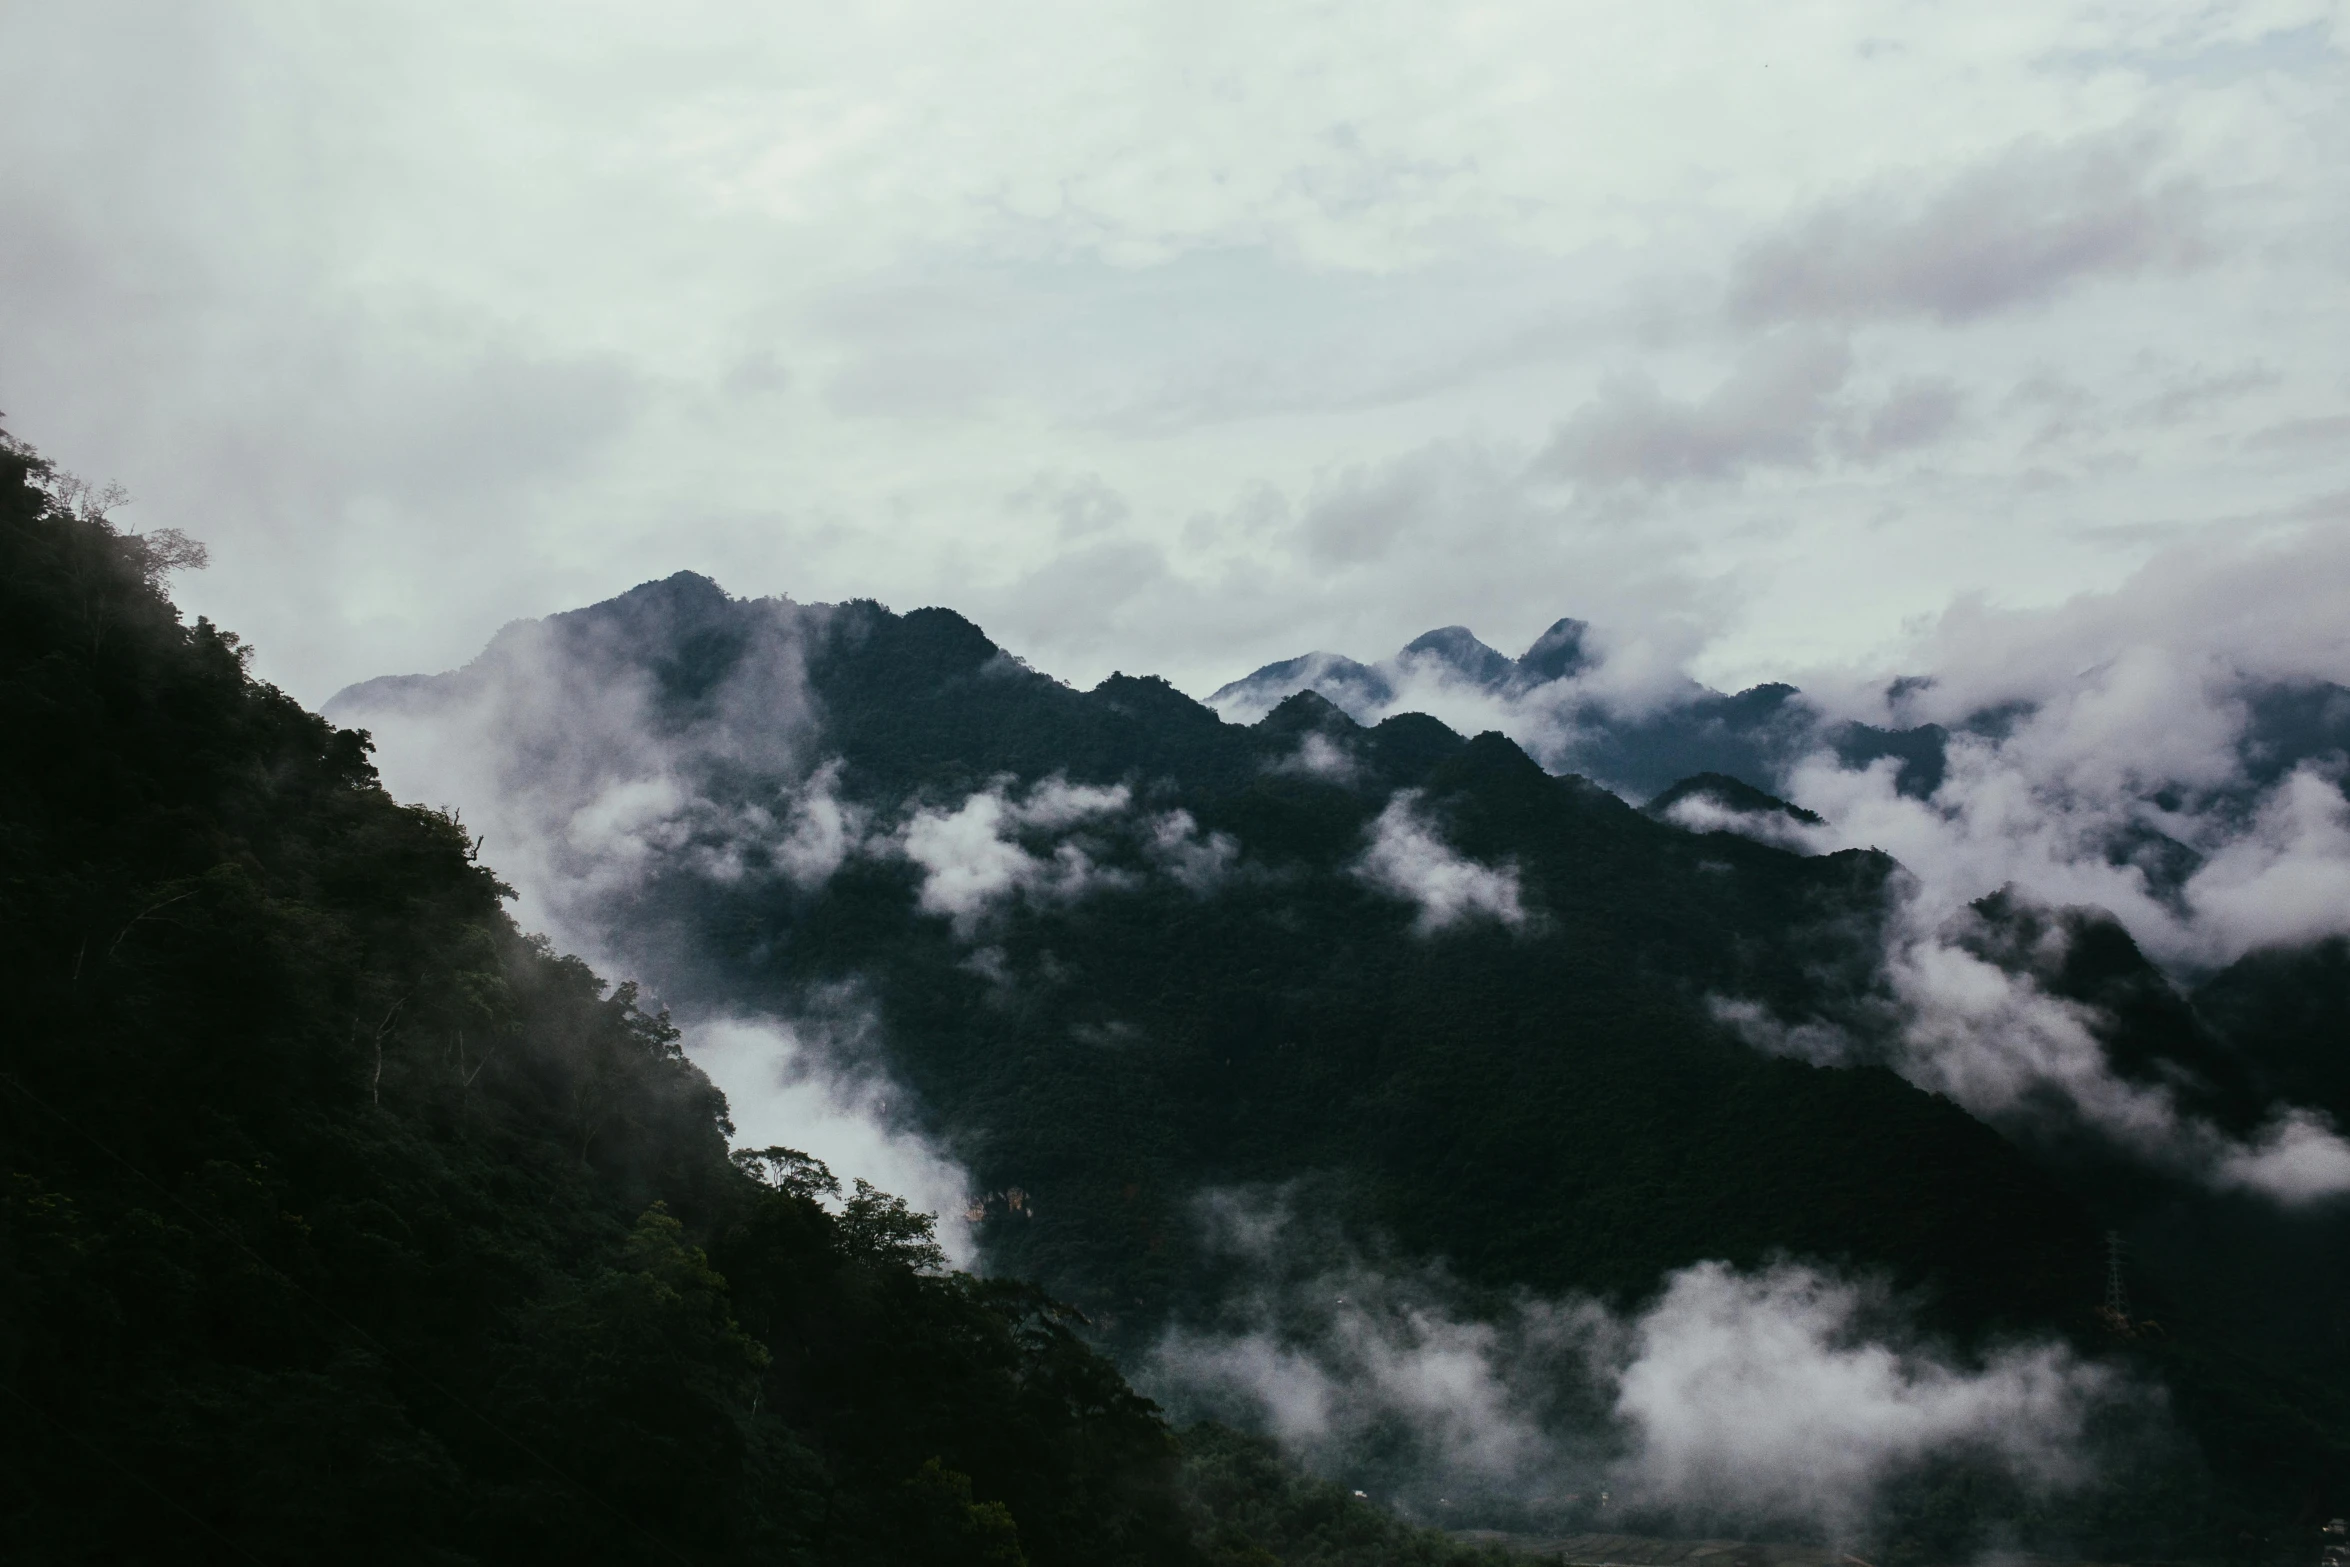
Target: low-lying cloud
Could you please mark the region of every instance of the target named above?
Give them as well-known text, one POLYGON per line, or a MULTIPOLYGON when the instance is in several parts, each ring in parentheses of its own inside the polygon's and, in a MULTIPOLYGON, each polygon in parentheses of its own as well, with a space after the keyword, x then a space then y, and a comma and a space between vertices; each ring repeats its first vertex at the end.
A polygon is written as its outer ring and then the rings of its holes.
POLYGON ((747 607, 743 644, 723 678, 690 703, 664 696, 647 650, 685 640, 714 611, 717 588, 681 580, 638 588, 615 613, 590 612, 507 626, 469 666, 448 675, 377 680, 341 693, 325 708, 329 718, 374 732, 384 783, 399 797, 459 809, 519 898, 518 917, 599 963, 644 956, 614 950, 624 938, 609 917, 611 900, 661 871, 681 869, 720 883, 739 880, 753 860, 774 864, 790 880, 814 886, 836 871, 864 830, 862 814, 838 795, 839 768, 824 762, 817 742, 822 720, 806 676, 806 638, 823 611, 769 599, 747 607))
POLYGON ((683 1043, 688 1055, 726 1094, 738 1148, 791 1147, 820 1159, 842 1178, 863 1179, 939 1220, 936 1235, 951 1264, 968 1268, 977 1260, 977 1241, 961 1217, 974 1185, 962 1167, 912 1128, 912 1119, 897 1108, 901 1092, 878 1070, 870 1041, 842 1040, 841 1032, 872 1029, 871 1017, 853 1012, 804 1020, 744 1016, 716 1017, 686 1026, 683 1043))
POLYGON ((1833 836, 1825 824, 1802 821, 1783 811, 1766 809, 1740 810, 1702 794, 1691 793, 1673 801, 1662 813, 1663 819, 1696 833, 1726 832, 1801 853, 1818 853, 1832 846, 1833 836))
POLYGON ((1804 1529, 1847 1544, 1865 1540, 1881 1488, 1923 1463, 1950 1458, 1988 1467, 2028 1494, 2047 1496, 2090 1482, 2097 1467, 2088 1433, 2097 1411, 2147 1397, 2115 1372, 2055 1343, 2011 1344, 1971 1357, 1922 1337, 1883 1287, 1791 1261, 1749 1271, 1707 1261, 1671 1273, 1655 1297, 1626 1312, 1589 1299, 1520 1297, 1478 1313, 1440 1268, 1381 1267, 1305 1233, 1280 1194, 1222 1192, 1203 1198, 1202 1219, 1247 1280, 1214 1323, 1173 1327, 1157 1347, 1147 1381, 1164 1401, 1260 1426, 1312 1467, 1426 1518, 1460 1524, 1480 1514, 1567 1527, 1657 1525, 1804 1529))
POLYGON ((1486 865, 1461 855, 1445 841, 1437 824, 1425 814, 1417 790, 1397 792, 1371 827, 1371 842, 1354 865, 1354 874, 1371 885, 1417 906, 1413 929, 1424 937, 1480 920, 1490 920, 1511 929, 1522 929, 1529 923, 1515 867, 1486 865))
POLYGON ((1082 787, 1051 778, 1016 798, 1005 785, 972 794, 953 811, 917 810, 899 834, 903 854, 924 871, 917 903, 927 912, 949 916, 966 933, 1016 893, 1042 900, 1073 900, 1099 885, 1123 881, 1120 873, 1102 868, 1082 844, 1063 840, 1045 853, 1032 852, 1020 842, 1021 831, 1050 832, 1126 811, 1132 798, 1126 787, 1082 787))
POLYGON ((2154 1167, 2217 1189, 2247 1191, 2290 1206, 2350 1195, 2350 1143, 2319 1111, 2275 1106, 2266 1125, 2240 1138, 2184 1105, 2174 1084, 2131 1079, 2116 1071, 2101 1038, 2107 1019, 2093 1006, 2051 994, 2028 975, 1993 961, 1965 939, 1970 914, 1928 925, 1914 896, 1891 919, 1880 974, 1882 990, 1839 1019, 1809 1018, 1790 1023, 1751 1001, 1715 997, 1712 1013, 1758 1049, 1832 1067, 1880 1061, 1923 1089, 1946 1096, 1984 1120, 2025 1134, 2088 1132, 2154 1167))

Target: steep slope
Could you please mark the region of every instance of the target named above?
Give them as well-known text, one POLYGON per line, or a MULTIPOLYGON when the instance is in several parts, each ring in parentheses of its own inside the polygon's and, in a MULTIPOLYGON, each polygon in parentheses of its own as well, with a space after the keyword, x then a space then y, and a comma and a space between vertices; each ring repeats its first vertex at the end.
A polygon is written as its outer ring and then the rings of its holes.
MULTIPOLYGON (((249 678, 233 635, 180 622, 159 590, 160 552, 55 502, 32 455, 0 445, 0 709, 14 742, 0 787, 0 955, 13 1013, 0 1047, 0 1545, 9 1561, 1196 1563, 1255 1549, 1224 1513, 1258 1499, 1186 1495, 1169 1433, 1050 1301, 1027 1286, 943 1273, 928 1222, 879 1192, 836 1193, 822 1168, 786 1150, 729 1158, 725 1101, 678 1051, 676 1031, 506 919, 501 888, 453 819, 396 803, 376 785, 364 743, 249 678)), ((1416 1535, 1364 1526, 1411 1560, 1439 1560, 1416 1535)), ((687 647, 673 673, 690 699, 698 654, 687 647)))

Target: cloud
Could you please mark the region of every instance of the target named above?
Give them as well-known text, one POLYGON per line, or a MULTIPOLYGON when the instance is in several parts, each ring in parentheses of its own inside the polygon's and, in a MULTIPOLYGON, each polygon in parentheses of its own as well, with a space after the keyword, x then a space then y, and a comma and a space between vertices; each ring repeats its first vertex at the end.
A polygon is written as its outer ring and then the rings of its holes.
POLYGON ((1685 480, 1727 480, 1759 467, 1807 468, 1814 462, 1819 434, 1831 415, 1831 397, 1843 387, 1852 366, 1849 345, 1840 337, 1799 332, 1770 336, 1747 351, 1730 375, 1702 400, 1680 401, 1666 396, 1646 377, 1625 374, 1603 383, 1597 397, 1561 424, 1533 465, 1539 473, 1601 485, 1630 484, 1656 485, 1685 480))
POLYGON ((635 944, 644 932, 624 932, 613 898, 665 873, 736 882, 755 864, 803 887, 817 886, 840 866, 865 830, 864 813, 838 797, 839 766, 819 762, 821 718, 805 678, 805 638, 824 612, 776 600, 734 602, 707 581, 683 577, 637 589, 606 610, 509 625, 470 665, 450 675, 379 680, 348 689, 326 705, 329 717, 373 732, 384 782, 397 796, 458 809, 483 838, 485 855, 520 894, 519 918, 603 966, 661 966, 666 956, 635 944), (691 701, 664 694, 648 658, 717 619, 742 632, 734 658, 710 688, 691 701))
POLYGON ((1664 812, 1664 819, 1695 832, 1727 832, 1800 853, 1820 853, 1834 841, 1829 829, 1800 821, 1780 810, 1737 811, 1704 794, 1692 793, 1674 801, 1664 812))
POLYGON ((1325 480, 1308 499, 1298 528, 1309 560, 1322 565, 1351 565, 1375 561, 1389 554, 1398 543, 1420 532, 1431 517, 1443 516, 1506 497, 1510 482, 1487 454, 1465 443, 1438 442, 1380 464, 1352 464, 1325 480))
POLYGON ((790 799, 786 817, 789 828, 771 852, 794 884, 804 889, 822 886, 863 843, 869 813, 838 796, 841 761, 836 757, 820 766, 790 799))
MULTIPOLYGON (((2089 1131, 2152 1166, 2217 1189, 2245 1190, 2291 1206, 2350 1195, 2350 1143, 2318 1112, 2280 1105, 2257 1134, 2242 1140, 2183 1107, 2171 1084, 2134 1081, 2117 1073, 2101 1040, 2109 1021, 2097 1008, 2047 992, 2033 978, 1994 961, 1967 938, 1970 917, 1930 925, 1913 890, 1888 921, 1880 973, 1884 993, 1840 1018, 1811 1017, 1790 1024, 1750 1001, 1713 997, 1712 1014, 1758 1049, 1832 1067, 1881 1061, 1921 1088, 1943 1095, 1994 1125, 2027 1135, 2089 1131)), ((2042 939, 2050 962, 2061 962, 2066 935, 2053 923, 2042 939)))
POLYGON ((2350 929, 2350 804, 2336 758, 2331 769, 2304 763, 2261 798, 2248 829, 2213 845, 2203 864, 2186 883, 2182 896, 2199 924, 2230 954, 2255 947, 2303 943, 2350 929))
POLYGON ((1461 856, 1442 839, 1438 828, 1421 814, 1417 790, 1396 793, 1371 828, 1371 843, 1354 865, 1354 874, 1375 887, 1418 906, 1413 928, 1423 937, 1483 918, 1515 930, 1529 923, 1515 867, 1490 867, 1461 856))
POLYGON ((1238 842, 1223 832, 1201 833, 1189 811, 1177 810, 1159 815, 1150 825, 1148 844, 1150 855, 1165 873, 1196 894, 1205 896, 1221 888, 1234 872, 1241 854, 1238 842))
POLYGON ((2089 278, 2192 267, 2213 256, 2203 188, 2191 177, 2161 177, 2151 147, 2124 140, 2097 138, 2064 143, 2026 142, 1921 191, 1914 181, 1890 182, 1814 210, 1751 244, 1736 262, 1728 292, 1731 316, 1747 324, 1926 316, 1949 324, 2045 302, 2089 278))
POLYGON ((1352 784, 1361 774, 1360 764, 1348 749, 1324 734, 1310 731, 1303 736, 1297 750, 1269 764, 1268 770, 1340 784, 1352 784))
POLYGON ((1864 1525, 1876 1489, 1906 1465, 1945 1451, 1987 1456, 2041 1494, 2081 1484, 2094 1470, 2083 1440, 2091 1412, 2118 1392, 2118 1377, 2055 1343, 2001 1348, 1974 1367, 1957 1364, 1927 1349, 1865 1336, 1868 1320, 1886 1309, 1881 1294, 1818 1270, 1788 1263, 1749 1275, 1710 1261, 1674 1273, 1657 1301, 1629 1325, 1628 1341, 1611 1364, 1616 1414, 1632 1432, 1631 1450, 1616 1471, 1632 1494, 1668 1503, 1712 1505, 1752 1515, 1804 1518, 1844 1537, 1864 1525))
POLYGON ((1586 1298, 1519 1298, 1475 1312, 1441 1266, 1382 1266, 1300 1223, 1294 1193, 1214 1191, 1200 1201, 1211 1245, 1241 1265, 1241 1281, 1211 1320, 1171 1327, 1156 1349, 1143 1380, 1161 1401, 1262 1427, 1311 1467, 1421 1516, 1456 1524, 1505 1515, 1537 1528, 1681 1527, 1816 1530, 1841 1543, 1861 1542, 1882 1488, 1925 1461, 1956 1457, 2005 1473, 2028 1495, 2048 1496, 2093 1481, 2099 1466, 2087 1433, 2100 1410, 2142 1404, 2146 1396, 2113 1371, 2054 1343, 2007 1344, 1971 1358, 1923 1338, 1883 1287, 1789 1261, 1748 1272, 1710 1261, 1671 1272, 1648 1302, 1623 1312, 1586 1298))
POLYGON ((2327 1119, 2313 1111, 2288 1107, 2277 1112, 2245 1146, 2228 1150, 2216 1170, 2216 1184, 2253 1191, 2291 1203, 2306 1202, 2350 1192, 2350 1145, 2327 1119))
POLYGON ((1867 412, 1857 427, 1844 433, 1838 441, 1839 450, 1849 458, 1865 462, 1930 445, 1949 433, 1959 422, 1964 400, 1959 388, 1947 378, 1914 375, 1892 386, 1882 401, 1867 412))
POLYGON ((2288 450, 2305 447, 2339 449, 2350 444, 2350 413, 2289 420, 2265 427, 2246 436, 2244 443, 2249 448, 2267 451, 2288 450))
MULTIPOLYGON (((1634 53, 1589 48, 1590 16, 1523 4, 1446 17, 1388 7, 1333 38, 1278 11, 1228 11, 1172 34, 1130 6, 1069 18, 1016 6, 994 27, 933 1, 836 16, 820 44, 740 3, 556 36, 497 3, 405 27, 357 11, 296 28, 267 5, 98 1, 0 12, 0 137, 43 152, 0 168, 0 407, 71 468, 128 482, 149 518, 212 543, 217 567, 187 601, 254 638, 260 672, 308 700, 370 673, 454 664, 497 624, 691 564, 755 589, 958 604, 1079 683, 1139 661, 1191 688, 1221 666, 1460 618, 1539 625, 1680 583, 1775 582, 1726 626, 1740 657, 1863 647, 1964 580, 2035 598, 2111 578, 2129 546, 2078 547, 2080 526, 2208 525, 2333 484, 2323 442, 2245 451, 2243 434, 2342 414, 2327 333, 2274 301, 2330 299, 2340 54, 2289 31, 2238 43, 2257 67, 2215 75, 2199 39, 2281 24, 2275 13, 2027 7, 1906 21, 1901 49, 1880 48, 1867 15, 1667 10, 1634 53), (1663 363, 1723 350, 1720 273, 1750 234, 1751 329, 2040 298, 2056 276, 2083 309, 2018 331, 1995 310, 1953 334, 1866 337, 1867 375, 2005 386, 2051 360, 2109 409, 2146 395, 2140 350, 2217 363, 2212 345, 2275 368, 2275 389, 2211 442, 2120 431, 2117 467, 2026 495, 2011 471, 1888 473, 1871 493, 1690 422, 1712 391, 1663 363), (1688 485, 1672 515, 1621 528, 1649 480, 1619 482, 1612 538, 1470 475, 1387 485, 1431 447, 1487 448, 1507 474, 1589 395, 1595 370, 1654 357, 1668 425, 1645 449, 1787 487, 1761 519, 1728 482, 1688 485), (1278 493, 1301 519, 1352 468, 1366 481, 1312 531, 1249 523, 1235 497, 1278 493), (2210 281, 2173 272, 2166 220, 2229 238, 2210 281), (2176 127, 2158 156, 2084 124, 2176 127), (1807 591, 1775 571, 1790 556, 1837 563, 1807 591), (1069 489, 998 509, 1041 472, 1069 489), (1177 418, 1118 419, 1174 398, 1177 418), (1195 546, 1195 518, 1235 519, 1195 546)), ((1920 426, 1889 414, 1865 454, 1920 426)))
POLYGON ((805 1020, 722 1015, 686 1025, 683 1043, 688 1055, 726 1094, 737 1148, 791 1147, 819 1158, 843 1179, 864 1179, 940 1220, 936 1234, 952 1265, 968 1268, 977 1260, 977 1241, 961 1218, 973 1184, 959 1165, 911 1129, 910 1118, 892 1109, 902 1094, 873 1064, 877 1053, 870 1040, 852 1037, 878 1026, 867 1013, 836 1006, 805 1020))
POLYGON ((2189 984, 2250 952, 2350 933, 2350 691, 2350 641, 2337 607, 2350 592, 2350 544, 2336 528, 2272 527, 2227 544, 2196 543, 2163 551, 2118 588, 2038 610, 2003 610, 1966 600, 1918 630, 1902 661, 1932 676, 1888 685, 1879 674, 1806 682, 1826 718, 1947 727, 1941 776, 1928 794, 1890 758, 1850 767, 1825 740, 1787 765, 1777 791, 1827 818, 1802 846, 1881 848, 1908 872, 1882 933, 1880 1010, 1789 1022, 1728 1006, 1721 1016, 1761 1047, 1817 1061, 1887 1060, 1911 1080, 2011 1129, 2068 1117, 2155 1166, 2210 1186, 2255 1191, 2289 1205, 2350 1193, 2350 1141, 2312 1111, 2277 1105, 2265 1130, 2235 1136, 2193 1112, 2167 1084, 2132 1082, 2113 1071, 2101 1042, 2112 1021, 1991 959, 1967 938, 1972 903, 2002 889, 2042 907, 2105 909, 2174 981, 2189 984))
POLYGON ((2350 724, 2328 707, 2328 680, 2350 679, 2350 642, 2333 607, 2350 588, 2350 547, 2311 539, 2299 549, 2262 541, 2232 550, 2197 548, 2161 556, 2118 591, 2027 614, 1960 604, 1922 637, 1917 659, 1936 674, 1887 703, 1880 684, 1865 696, 1823 683, 1818 700, 1879 722, 1953 725, 1943 781, 1930 799, 1903 793, 1891 763, 1851 770, 1822 750, 1790 768, 1782 792, 1830 818, 1838 845, 1882 847, 1915 874, 1936 919, 2010 883, 2046 903, 2108 908, 2156 960, 2192 976, 2259 948, 2350 931, 2350 809, 2339 748, 2350 724))
POLYGON ((898 846, 924 873, 917 903, 925 912, 950 916, 959 932, 969 936, 992 910, 1018 893, 1042 900, 1071 901, 1098 886, 1124 884, 1123 873, 1101 867, 1082 844, 1063 841, 1044 854, 1033 853, 1020 842, 1021 833, 1053 833, 1097 818, 1125 813, 1132 797, 1126 787, 1073 786, 1056 777, 1034 785, 1024 797, 1013 797, 1005 784, 972 794, 953 811, 918 809, 899 832, 898 846))

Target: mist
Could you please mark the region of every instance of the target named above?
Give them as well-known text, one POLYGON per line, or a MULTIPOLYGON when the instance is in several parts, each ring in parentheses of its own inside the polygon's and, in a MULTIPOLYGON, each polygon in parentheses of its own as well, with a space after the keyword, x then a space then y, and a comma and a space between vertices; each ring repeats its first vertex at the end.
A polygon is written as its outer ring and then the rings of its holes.
POLYGON ((1194 1211, 1230 1282, 1209 1311, 1168 1328, 1142 1372, 1143 1385, 1181 1414, 1208 1415, 1265 1430, 1312 1469, 1429 1522, 1539 1530, 1627 1530, 1808 1539, 1859 1550, 1871 1541, 1889 1492, 1938 1465, 1966 1465, 2022 1502, 2066 1497, 2105 1478, 2115 1419, 2126 1417, 2148 1441, 2165 1426, 2161 1397, 2123 1372, 2053 1340, 1997 1342, 1968 1353, 1919 1329, 1909 1302, 1876 1280, 1790 1259, 1746 1270, 1711 1260, 1673 1270, 1645 1298, 1625 1303, 1469 1289, 1436 1261, 1411 1262, 1336 1237, 1297 1188, 1203 1192, 1194 1211))

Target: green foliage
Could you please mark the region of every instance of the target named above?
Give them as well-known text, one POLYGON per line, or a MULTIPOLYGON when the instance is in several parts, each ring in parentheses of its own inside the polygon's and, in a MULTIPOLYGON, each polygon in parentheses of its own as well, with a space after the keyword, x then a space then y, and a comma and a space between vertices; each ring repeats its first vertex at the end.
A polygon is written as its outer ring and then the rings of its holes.
POLYGON ((674 1027, 512 925, 458 821, 391 801, 377 785, 364 742, 251 679, 232 634, 179 622, 159 583, 189 550, 123 536, 25 450, 0 449, 0 717, 15 740, 0 786, 0 955, 13 1015, 0 1047, 0 1547, 8 1561, 761 1562, 1192 1563, 1170 1436, 1050 1300, 1025 1286, 946 1273, 927 1219, 861 1183, 844 1201, 822 1165, 787 1149, 730 1159, 723 1098, 681 1054, 674 1027))
POLYGON ((1513 1559, 1497 1551, 1467 1547, 1436 1531, 1408 1525, 1336 1484, 1298 1475, 1284 1464, 1268 1441, 1203 1422, 1181 1433, 1184 1489, 1211 1561, 1220 1567, 1351 1567, 1354 1563, 1381 1562, 1424 1567, 1497 1567, 1513 1559))

